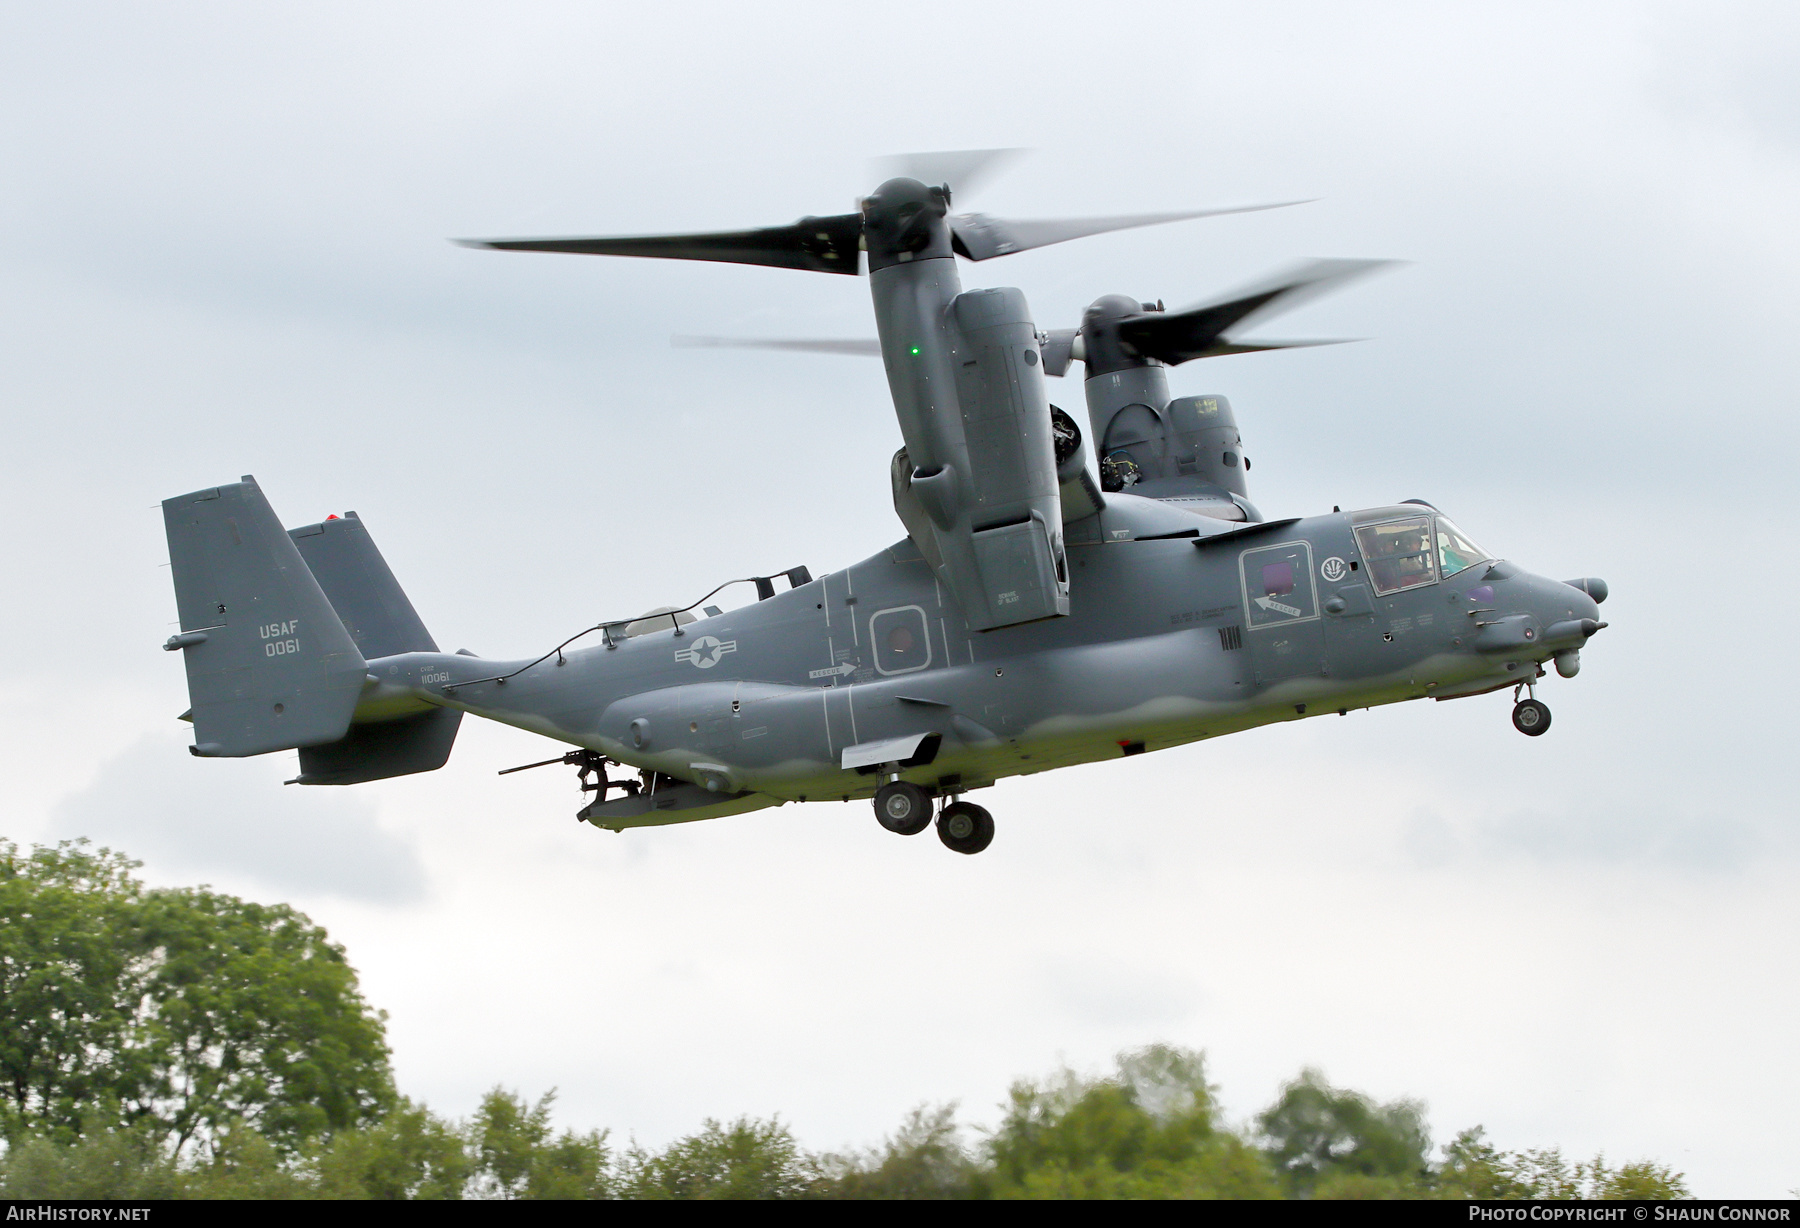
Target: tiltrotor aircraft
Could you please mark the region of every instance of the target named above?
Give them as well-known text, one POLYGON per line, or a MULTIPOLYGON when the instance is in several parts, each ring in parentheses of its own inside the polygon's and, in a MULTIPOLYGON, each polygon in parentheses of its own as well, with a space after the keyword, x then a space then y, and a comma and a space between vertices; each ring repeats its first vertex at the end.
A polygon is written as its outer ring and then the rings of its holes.
MULTIPOLYGON (((962 289, 956 259, 982 260, 1102 232, 1202 216, 1202 212, 1026 223, 951 212, 951 189, 903 176, 886 181, 853 212, 755 231, 658 237, 492 241, 491 248, 732 262, 857 276, 865 258, 883 359, 905 447, 891 461, 892 498, 906 537, 863 561, 815 579, 803 567, 752 579, 759 600, 727 613, 700 602, 598 625, 536 659, 497 661, 440 652, 355 514, 285 531, 252 477, 163 503, 182 631, 164 646, 185 656, 197 756, 249 756, 298 748, 301 785, 349 784, 438 769, 468 712, 560 740, 591 799, 577 817, 610 831, 738 814, 790 802, 871 798, 881 826, 910 836, 932 823, 949 849, 976 854, 993 840, 994 819, 966 796, 1005 777, 1166 748, 1275 722, 1423 698, 1448 699, 1513 688, 1515 726, 1538 736, 1551 718, 1533 690, 1546 662, 1573 677, 1608 590, 1599 579, 1549 580, 1487 554, 1434 506, 1418 502, 1269 520, 1249 501, 1239 427, 1224 396, 1170 396, 1166 367, 1201 358, 1297 344, 1240 339, 1236 330, 1371 268, 1371 262, 1316 262, 1240 293, 1179 312, 1113 294, 1091 304, 1077 329, 1040 331, 1016 288, 962 289), (1088 430, 1047 401, 1044 378, 1084 364, 1088 430)), ((790 348, 859 349, 856 343, 776 342, 790 348)))

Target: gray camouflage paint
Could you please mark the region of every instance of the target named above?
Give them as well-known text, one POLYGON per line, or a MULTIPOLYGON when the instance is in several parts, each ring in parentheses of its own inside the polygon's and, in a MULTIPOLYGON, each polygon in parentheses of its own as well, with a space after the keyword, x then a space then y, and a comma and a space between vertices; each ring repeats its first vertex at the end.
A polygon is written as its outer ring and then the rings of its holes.
MULTIPOLYGON (((865 798, 894 777, 949 796, 1014 776, 1192 742, 1270 723, 1428 697, 1445 699, 1533 683, 1551 658, 1569 675, 1598 623, 1599 582, 1555 582, 1484 557, 1447 577, 1432 563, 1407 589, 1379 592, 1355 530, 1438 515, 1421 503, 1266 523, 1247 497, 1241 436, 1224 397, 1170 398, 1161 363, 1119 344, 1118 322, 1153 309, 1113 295, 1091 307, 1077 339, 1038 333, 1017 290, 960 290, 944 191, 893 179, 865 201, 862 220, 878 329, 905 447, 891 465, 896 506, 909 537, 862 562, 730 613, 624 636, 533 663, 438 652, 358 521, 284 531, 252 479, 164 502, 182 629, 165 647, 185 652, 198 755, 246 755, 302 747, 303 783, 351 783, 441 766, 465 712, 539 733, 641 770, 649 788, 587 807, 581 817, 611 829, 717 817, 795 801, 865 798), (1072 356, 1084 362, 1091 432, 1057 463, 1043 370, 1064 371, 1072 356)), ((837 256, 844 234, 811 235, 837 256)))
MULTIPOLYGON (((1073 600, 1068 617, 988 632, 972 632, 909 540, 852 567, 729 614, 565 655, 506 682, 456 686, 524 664, 414 652, 370 662, 371 684, 357 718, 445 705, 591 749, 625 764, 716 787, 678 799, 703 804, 658 811, 625 798, 593 821, 607 827, 707 818, 790 801, 868 798, 884 778, 840 768, 845 748, 908 735, 941 734, 937 757, 900 778, 945 790, 977 788, 1005 777, 1164 748, 1280 721, 1414 699, 1476 693, 1535 679, 1539 664, 1586 641, 1579 620, 1597 618, 1597 605, 1582 589, 1486 561, 1446 580, 1371 599, 1363 565, 1334 585, 1318 575, 1325 559, 1358 560, 1349 513, 1320 516, 1240 535, 1223 521, 1204 526, 1219 539, 1152 537, 1194 527, 1197 516, 1117 494, 1084 541, 1070 540, 1073 600), (1297 552, 1308 559, 1298 616, 1270 615, 1245 599, 1244 565, 1297 552), (904 662, 877 646, 901 610, 927 627, 929 652, 904 662), (1490 645, 1479 621, 1517 633, 1490 645)), ((1357 519, 1414 517, 1427 509, 1405 506, 1360 514, 1357 519)))

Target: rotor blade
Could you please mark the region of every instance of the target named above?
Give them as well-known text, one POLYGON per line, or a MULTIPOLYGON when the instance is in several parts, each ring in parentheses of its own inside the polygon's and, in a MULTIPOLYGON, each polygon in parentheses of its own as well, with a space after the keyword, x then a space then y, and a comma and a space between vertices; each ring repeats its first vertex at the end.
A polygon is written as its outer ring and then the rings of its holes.
POLYGON ((671 339, 671 345, 680 348, 732 348, 773 350, 859 356, 881 357, 880 341, 873 339, 770 339, 693 336, 676 336, 671 339))
POLYGON ((1188 219, 1267 210, 1308 202, 1290 201, 1277 203, 1215 209, 1077 219, 1012 220, 995 218, 980 214, 957 214, 949 218, 953 231, 953 246, 957 253, 973 261, 979 261, 1088 236, 1188 219))
POLYGON ((1351 343, 1361 339, 1353 338, 1277 341, 1271 340, 1217 341, 1201 357, 1211 357, 1297 348, 1309 348, 1351 343))
POLYGON ((503 250, 556 252, 725 262, 857 275, 863 225, 860 213, 822 217, 807 217, 792 225, 744 231, 673 235, 483 240, 456 240, 463 246, 503 250))
POLYGON ((1255 351, 1224 347, 1249 345, 1258 348, 1285 348, 1286 343, 1231 342, 1226 334, 1249 321, 1288 310, 1358 277, 1395 262, 1374 260, 1317 260, 1303 263, 1218 301, 1174 312, 1150 312, 1124 320, 1118 325, 1120 339, 1140 354, 1172 365, 1204 357, 1255 351))
POLYGON ((907 153, 877 159, 874 163, 875 172, 885 178, 906 177, 931 185, 948 184, 954 193, 971 194, 998 170, 1030 151, 1022 148, 990 149, 907 153))

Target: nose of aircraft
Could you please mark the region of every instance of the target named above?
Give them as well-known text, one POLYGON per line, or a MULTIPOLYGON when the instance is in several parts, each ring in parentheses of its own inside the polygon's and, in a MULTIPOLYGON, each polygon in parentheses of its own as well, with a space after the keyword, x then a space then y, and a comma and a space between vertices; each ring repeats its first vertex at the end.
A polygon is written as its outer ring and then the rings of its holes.
POLYGON ((1596 605, 1605 602, 1609 593, 1608 584, 1602 579, 1594 577, 1586 577, 1563 582, 1569 586, 1580 590, 1587 594, 1596 605))
POLYGON ((1580 670, 1580 650, 1593 635, 1609 624, 1599 619, 1599 603, 1605 600, 1609 591, 1605 581, 1594 576, 1563 582, 1547 595, 1551 599, 1536 612, 1542 621, 1544 646, 1554 650, 1554 661, 1558 674, 1565 678, 1573 678, 1580 670))
POLYGON ((1573 677, 1580 669, 1579 651, 1606 623, 1599 618, 1599 603, 1607 593, 1607 585, 1596 577, 1562 582, 1526 572, 1510 563, 1495 562, 1482 577, 1484 585, 1467 591, 1478 630, 1471 646, 1476 651, 1544 662, 1553 658, 1562 677, 1573 677))

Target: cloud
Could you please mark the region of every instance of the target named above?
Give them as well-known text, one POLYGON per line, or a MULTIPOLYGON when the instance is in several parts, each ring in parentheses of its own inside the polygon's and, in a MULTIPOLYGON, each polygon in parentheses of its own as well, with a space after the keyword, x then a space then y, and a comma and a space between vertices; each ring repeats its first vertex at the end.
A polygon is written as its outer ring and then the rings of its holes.
POLYGON ((1792 832, 1780 820, 1738 815, 1710 815, 1674 806, 1613 798, 1578 808, 1539 806, 1479 817, 1453 818, 1421 810, 1406 823, 1403 841, 1416 864, 1431 867, 1517 858, 1541 864, 1630 865, 1692 873, 1737 873, 1772 857, 1793 855, 1792 832))
POLYGON ((106 763, 92 784, 62 801, 51 811, 51 838, 85 837, 143 860, 156 874, 195 882, 216 875, 231 880, 241 875, 282 893, 334 896, 384 904, 412 903, 424 895, 424 872, 414 848, 380 828, 371 799, 339 790, 280 788, 265 761, 198 761, 185 752, 185 738, 153 733, 106 763))
POLYGON ((1126 1025, 1141 1028, 1167 1027, 1188 1021, 1202 995, 1186 976, 1164 967, 1136 966, 1120 959, 1117 953, 1074 952, 1041 962, 1039 970, 1045 1002, 1058 1014, 1089 1027, 1106 1029, 1126 1025))

